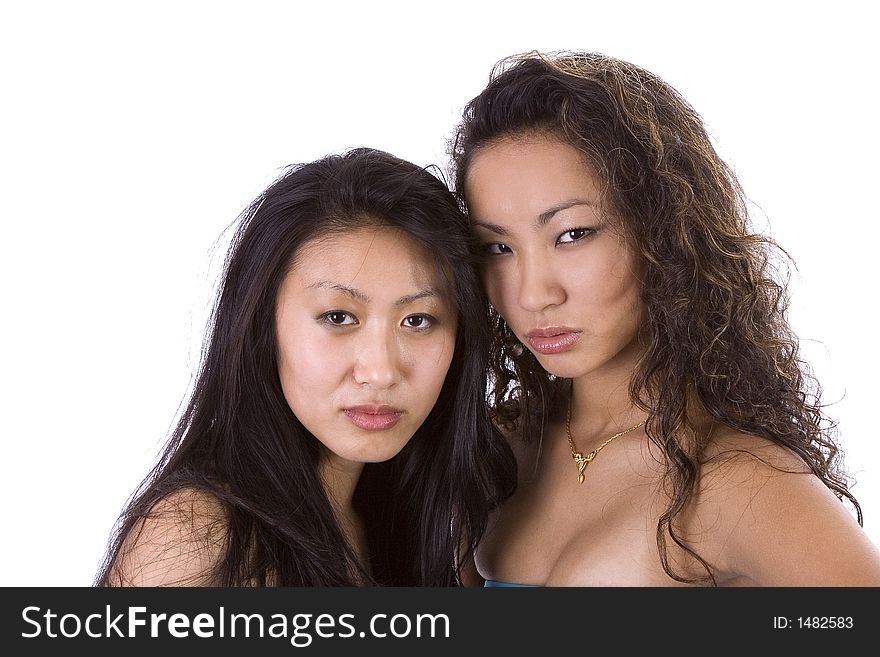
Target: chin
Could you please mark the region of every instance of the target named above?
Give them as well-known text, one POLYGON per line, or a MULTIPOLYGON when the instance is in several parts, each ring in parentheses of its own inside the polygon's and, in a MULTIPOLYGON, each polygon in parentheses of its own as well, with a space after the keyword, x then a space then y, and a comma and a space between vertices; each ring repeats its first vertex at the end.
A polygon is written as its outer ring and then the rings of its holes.
POLYGON ((360 450, 351 456, 350 460, 363 463, 381 463, 392 459, 398 455, 406 443, 396 445, 388 445, 376 446, 372 449, 360 450))
POLYGON ((539 363, 545 371, 559 378, 576 378, 588 372, 583 366, 582 360, 567 354, 562 354, 551 356, 546 356, 532 352, 535 356, 539 363))

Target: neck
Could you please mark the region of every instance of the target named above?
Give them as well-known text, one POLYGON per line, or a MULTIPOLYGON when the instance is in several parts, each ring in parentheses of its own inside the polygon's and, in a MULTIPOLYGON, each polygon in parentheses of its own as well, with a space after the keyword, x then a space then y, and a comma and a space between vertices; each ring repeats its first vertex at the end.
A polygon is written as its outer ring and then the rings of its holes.
POLYGON ((345 537, 364 569, 369 572, 369 556, 364 527, 360 516, 355 510, 353 504, 353 495, 364 467, 363 463, 344 460, 334 454, 325 452, 322 458, 320 468, 321 477, 325 490, 338 524, 345 537))
POLYGON ((353 495, 363 469, 363 464, 342 459, 334 454, 325 453, 321 458, 320 471, 321 477, 326 493, 334 512, 341 524, 345 525, 354 515, 353 504, 353 495))
POLYGON ((614 366, 610 365, 599 372, 594 372, 573 380, 571 392, 571 425, 572 431, 583 437, 585 443, 593 439, 597 439, 606 434, 610 435, 627 428, 645 419, 645 412, 634 405, 630 398, 629 387, 633 370, 633 366, 614 366))

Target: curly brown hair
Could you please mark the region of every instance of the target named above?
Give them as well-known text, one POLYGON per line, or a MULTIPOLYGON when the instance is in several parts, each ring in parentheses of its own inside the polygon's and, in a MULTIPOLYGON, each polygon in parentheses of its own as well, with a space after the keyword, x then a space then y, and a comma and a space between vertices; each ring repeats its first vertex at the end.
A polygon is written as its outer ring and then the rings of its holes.
MULTIPOLYGON (((719 157, 698 113, 665 81, 636 65, 597 53, 568 51, 545 54, 535 52, 509 57, 495 64, 487 87, 468 104, 450 147, 457 193, 465 206, 465 183, 474 154, 503 138, 538 134, 551 136, 578 149, 597 170, 606 207, 619 219, 631 249, 642 262, 643 353, 628 389, 633 403, 647 412, 646 434, 664 453, 671 501, 657 524, 657 542, 665 572, 680 582, 716 582, 710 567, 678 534, 674 523, 696 490, 709 438, 696 430, 694 408, 738 431, 763 437, 796 453, 838 498, 852 503, 861 526, 863 513, 849 486, 836 436, 836 424, 824 414, 820 388, 807 363, 798 356, 799 342, 785 318, 789 300, 784 269, 789 257, 771 238, 751 232, 746 197, 731 168, 719 157), (688 578, 671 570, 667 553, 667 535, 703 565, 706 577, 688 578)), ((527 439, 543 430, 545 420, 558 415, 568 395, 569 384, 544 371, 530 351, 523 349, 502 317, 493 310, 491 320, 494 331, 490 371, 490 401, 497 422, 527 439)))

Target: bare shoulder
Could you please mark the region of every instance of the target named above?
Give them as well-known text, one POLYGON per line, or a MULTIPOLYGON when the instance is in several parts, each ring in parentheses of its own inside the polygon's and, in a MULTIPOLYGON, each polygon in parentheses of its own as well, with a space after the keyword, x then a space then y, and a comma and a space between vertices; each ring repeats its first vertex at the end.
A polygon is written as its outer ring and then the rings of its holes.
POLYGON ((880 585, 880 553, 859 526, 852 511, 810 469, 797 454, 764 438, 725 429, 717 432, 707 451, 700 477, 691 531, 695 532, 710 559, 729 580, 751 585, 794 586, 835 586, 880 585))
POLYGON ((212 570, 225 549, 227 533, 227 516, 222 503, 215 497, 203 491, 187 488, 173 493, 159 500, 147 515, 134 526, 126 538, 110 573, 110 584, 118 586, 195 586, 210 584, 212 570))
POLYGON ((731 496, 751 497, 755 491, 766 486, 771 479, 776 479, 785 475, 809 474, 810 470, 806 463, 795 453, 767 439, 723 427, 716 430, 703 455, 699 490, 710 499, 731 496))

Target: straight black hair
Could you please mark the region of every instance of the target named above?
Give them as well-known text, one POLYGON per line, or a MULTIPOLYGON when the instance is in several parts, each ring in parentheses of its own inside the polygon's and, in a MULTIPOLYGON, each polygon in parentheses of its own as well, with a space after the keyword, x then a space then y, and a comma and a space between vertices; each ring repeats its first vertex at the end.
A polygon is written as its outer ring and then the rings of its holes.
POLYGON ((459 564, 471 553, 485 528, 489 511, 509 496, 515 485, 515 465, 509 448, 492 424, 486 402, 489 331, 486 302, 478 280, 476 251, 457 201, 437 174, 373 148, 354 150, 288 169, 243 212, 229 250, 194 389, 160 458, 134 494, 119 519, 95 582, 100 586, 120 583, 113 568, 124 556, 127 539, 163 500, 182 491, 204 492, 221 503, 220 532, 213 528, 200 538, 221 545, 221 557, 199 581, 210 585, 349 586, 360 583, 403 586, 450 586, 460 584, 459 564), (366 465, 353 500, 366 525, 371 575, 365 574, 337 522, 319 476, 320 442, 301 425, 284 398, 278 374, 275 305, 280 285, 300 249, 312 239, 370 226, 389 226, 401 230, 432 253, 459 319, 454 355, 437 403, 421 427, 398 455, 386 462, 366 465))

